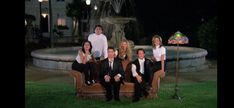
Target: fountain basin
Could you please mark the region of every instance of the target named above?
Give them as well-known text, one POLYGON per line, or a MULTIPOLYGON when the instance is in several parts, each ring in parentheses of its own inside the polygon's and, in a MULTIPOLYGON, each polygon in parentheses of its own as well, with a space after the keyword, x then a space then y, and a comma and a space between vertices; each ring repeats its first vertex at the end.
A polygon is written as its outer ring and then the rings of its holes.
POLYGON ((126 17, 114 16, 110 16, 112 17, 108 17, 102 18, 100 19, 110 24, 125 24, 129 22, 130 21, 136 21, 136 18, 126 17))
MULTIPOLYGON (((34 65, 41 68, 51 69, 70 70, 71 70, 71 66, 73 62, 74 62, 77 55, 77 50, 82 47, 61 47, 59 48, 52 48, 42 49, 36 50, 31 52, 31 56, 33 57, 33 65, 34 65)), ((207 51, 204 49, 192 47, 183 47, 179 47, 180 52, 179 59, 179 72, 192 72, 207 68, 205 64, 205 56, 207 55, 207 51)), ((176 46, 165 46, 167 54, 166 55, 167 61, 166 70, 169 72, 173 72, 175 71, 176 59, 176 46)), ((137 56, 135 52, 136 52, 136 49, 140 48, 144 49, 146 53, 145 54, 147 58, 151 58, 152 54, 152 47, 147 45, 136 45, 133 50, 133 60, 135 60, 137 56)))

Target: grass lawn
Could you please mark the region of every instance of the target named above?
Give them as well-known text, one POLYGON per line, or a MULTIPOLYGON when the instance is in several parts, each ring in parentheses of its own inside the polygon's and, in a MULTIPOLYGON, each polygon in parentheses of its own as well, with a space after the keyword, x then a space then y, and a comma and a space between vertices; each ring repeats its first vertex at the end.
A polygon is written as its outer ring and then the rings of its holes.
POLYGON ((182 98, 182 101, 172 99, 171 97, 174 93, 174 85, 176 84, 170 83, 162 83, 158 96, 160 98, 154 99, 142 99, 136 103, 132 103, 130 98, 121 98, 121 102, 117 102, 113 101, 109 102, 105 102, 105 98, 93 99, 83 99, 77 98, 74 94, 74 88, 72 84, 62 83, 45 83, 29 81, 26 81, 25 86, 25 102, 26 108, 217 108, 217 81, 213 81, 191 82, 185 82, 179 83, 179 94, 182 98))

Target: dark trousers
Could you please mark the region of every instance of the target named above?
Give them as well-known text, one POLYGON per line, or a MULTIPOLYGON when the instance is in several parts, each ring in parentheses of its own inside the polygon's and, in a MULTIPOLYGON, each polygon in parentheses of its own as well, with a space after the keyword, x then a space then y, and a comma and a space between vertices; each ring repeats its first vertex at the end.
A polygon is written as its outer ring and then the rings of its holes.
POLYGON ((112 99, 113 95, 112 96, 112 91, 114 91, 114 98, 115 100, 119 100, 119 96, 120 84, 120 80, 119 82, 115 82, 114 77, 111 77, 111 78, 110 82, 105 82, 104 80, 103 85, 106 90, 106 98, 108 99, 112 99))
POLYGON ((140 84, 137 80, 135 76, 134 78, 134 93, 133 100, 139 100, 141 96, 142 98, 143 94, 144 96, 148 96, 149 95, 148 91, 150 88, 150 86, 148 82, 145 82, 145 81, 142 76, 142 81, 140 84))
POLYGON ((76 61, 74 61, 72 65, 72 70, 76 70, 82 72, 84 72, 85 76, 85 81, 90 81, 94 79, 94 74, 95 64, 91 62, 85 63, 87 64, 79 63, 76 61))

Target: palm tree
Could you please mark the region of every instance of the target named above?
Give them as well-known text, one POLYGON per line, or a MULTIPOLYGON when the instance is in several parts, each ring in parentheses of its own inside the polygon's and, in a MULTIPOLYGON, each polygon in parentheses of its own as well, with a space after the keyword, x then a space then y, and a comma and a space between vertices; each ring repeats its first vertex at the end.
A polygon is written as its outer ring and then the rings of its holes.
POLYGON ((82 0, 73 0, 73 1, 72 3, 68 3, 66 6, 66 14, 67 16, 72 18, 73 21, 75 21, 75 23, 74 27, 72 31, 72 40, 74 43, 74 39, 76 35, 78 36, 79 31, 78 33, 79 22, 78 22, 81 18, 82 14, 82 10, 84 6, 82 2, 82 0))

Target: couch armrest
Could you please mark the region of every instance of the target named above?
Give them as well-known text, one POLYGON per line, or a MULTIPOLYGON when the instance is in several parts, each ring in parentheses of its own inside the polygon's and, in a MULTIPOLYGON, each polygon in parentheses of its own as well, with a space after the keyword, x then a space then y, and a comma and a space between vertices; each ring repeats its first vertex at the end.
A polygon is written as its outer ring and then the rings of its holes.
POLYGON ((71 70, 69 73, 70 76, 74 78, 74 83, 75 87, 77 90, 81 90, 84 83, 83 79, 82 74, 81 72, 75 70, 71 70))

